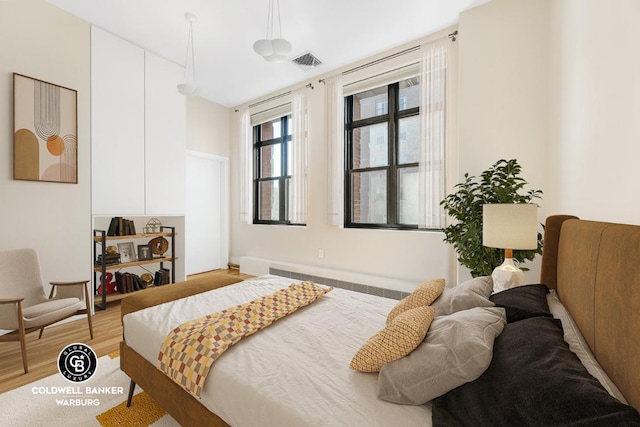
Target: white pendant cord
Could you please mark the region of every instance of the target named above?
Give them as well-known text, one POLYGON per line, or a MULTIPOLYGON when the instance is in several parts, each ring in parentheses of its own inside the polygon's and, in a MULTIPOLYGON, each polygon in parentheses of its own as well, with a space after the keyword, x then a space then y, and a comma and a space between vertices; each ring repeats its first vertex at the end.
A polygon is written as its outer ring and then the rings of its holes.
MULTIPOLYGON (((274 6, 274 0, 270 0, 269 1, 269 7, 267 19, 266 34, 266 40, 273 40, 274 36, 275 21, 274 6)), ((280 7, 279 0, 275 0, 277 2, 278 28, 279 38, 282 38, 282 29, 281 22, 280 7)))
POLYGON ((191 13, 185 13, 184 17, 189 23, 187 47, 185 58, 184 73, 184 83, 178 85, 179 92, 184 95, 201 95, 205 92, 196 86, 195 52, 195 49, 193 33, 193 23, 197 21, 197 16, 191 13), (191 82, 187 77, 191 74, 191 82), (189 64, 189 58, 191 55, 191 64, 189 64), (191 70, 189 74, 189 65, 191 65, 191 70))
POLYGON ((196 82, 196 77, 195 56, 195 50, 193 34, 193 24, 194 23, 190 22, 190 26, 189 33, 191 49, 191 55, 192 75, 193 83, 195 86, 196 82))
POLYGON ((272 21, 273 5, 273 0, 269 0, 269 7, 267 17, 266 35, 265 39, 269 40, 273 38, 273 25, 272 21))

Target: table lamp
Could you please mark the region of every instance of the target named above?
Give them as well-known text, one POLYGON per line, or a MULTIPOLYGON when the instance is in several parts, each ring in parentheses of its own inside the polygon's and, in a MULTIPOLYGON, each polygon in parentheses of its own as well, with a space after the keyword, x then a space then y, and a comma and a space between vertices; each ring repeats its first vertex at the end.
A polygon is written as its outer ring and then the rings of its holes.
POLYGON ((483 246, 505 249, 505 258, 503 264, 494 269, 492 275, 494 286, 494 292, 499 292, 503 290, 525 284, 524 272, 514 265, 512 252, 514 249, 527 250, 537 249, 538 240, 537 235, 538 222, 537 217, 537 204, 484 204, 483 209, 483 246))

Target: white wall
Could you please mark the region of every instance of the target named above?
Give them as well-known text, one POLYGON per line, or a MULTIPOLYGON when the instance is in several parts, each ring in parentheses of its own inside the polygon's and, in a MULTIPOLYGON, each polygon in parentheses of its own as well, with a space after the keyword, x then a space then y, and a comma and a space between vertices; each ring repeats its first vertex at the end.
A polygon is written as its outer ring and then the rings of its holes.
POLYGON ((356 272, 408 281, 416 284, 427 279, 443 277, 450 281, 455 281, 455 261, 451 247, 443 242, 444 234, 440 232, 376 230, 368 229, 343 229, 327 225, 327 160, 324 112, 325 87, 314 78, 314 89, 307 89, 308 101, 309 132, 308 209, 307 227, 288 226, 248 225, 239 220, 239 167, 238 136, 240 113, 232 113, 231 124, 231 260, 236 262, 243 256, 253 257, 351 272, 356 272), (318 251, 324 249, 324 259, 319 258, 318 251))
MULTIPOLYGON (((633 189, 640 149, 640 52, 637 48, 640 32, 636 19, 640 14, 640 3, 633 0, 617 0, 610 2, 599 0, 494 0, 487 4, 463 13, 460 20, 460 143, 460 172, 478 173, 500 157, 518 159, 523 167, 523 175, 533 187, 545 191, 539 214, 541 220, 551 214, 573 214, 586 219, 638 224, 640 220, 640 200, 633 189)), ((527 276, 531 282, 537 277, 538 259, 527 276)))
POLYGON ((185 261, 187 274, 201 273, 204 266, 225 268, 229 260, 229 234, 230 198, 229 183, 231 179, 228 166, 231 147, 230 135, 232 110, 199 97, 187 97, 187 164, 197 165, 207 172, 207 176, 216 182, 204 181, 193 176, 193 170, 187 169, 187 188, 186 192, 187 214, 185 220, 186 230, 185 239, 191 239, 187 244, 187 253, 198 253, 200 259, 193 262, 189 259, 185 261), (189 209, 198 209, 198 216, 189 215, 189 209), (199 212, 206 208, 209 212, 199 212), (220 179, 214 179, 218 173, 220 179), (203 231, 208 233, 202 236, 203 231))
MULTIPOLYGON (((495 0, 460 15, 458 46, 459 57, 458 94, 458 162, 459 182, 465 173, 477 175, 501 158, 517 158, 523 169, 523 175, 530 183, 529 188, 546 190, 551 184, 547 177, 548 111, 549 95, 548 90, 549 0, 495 0)), ((324 89, 320 86, 310 94, 310 116, 314 122, 310 173, 311 213, 307 229, 286 227, 248 226, 239 222, 232 210, 232 257, 247 255, 364 272, 413 280, 442 276, 450 280, 464 280, 470 276, 465 268, 458 268, 452 248, 442 243, 443 234, 439 233, 338 229, 324 225, 326 161, 323 121, 324 89), (326 258, 320 261, 316 255, 319 248, 325 249, 326 258)), ((528 281, 536 281, 539 276, 539 258, 529 266, 528 281)), ((542 223, 548 212, 543 197, 539 217, 542 223)), ((238 126, 236 116, 232 131, 238 126)))
POLYGON ((230 126, 232 110, 199 97, 187 97, 187 149, 229 158, 230 153, 230 126))
POLYGON ((92 250, 91 240, 90 167, 90 24, 42 1, 26 0, 15 1, 0 1, 0 142, 0 236, 0 249, 32 247, 39 251, 45 281, 82 279, 90 279, 92 250), (13 96, 12 87, 13 71, 18 73, 77 90, 78 112, 78 184, 64 184, 13 180, 13 96))
POLYGON ((574 214, 582 218, 636 224, 640 224, 640 200, 636 186, 640 145, 640 30, 637 19, 640 14, 640 2, 633 0, 553 0, 552 6, 550 57, 551 80, 549 166, 550 180, 553 184, 551 202, 552 212, 574 214))
MULTIPOLYGON (((459 57, 458 94, 458 162, 459 182, 465 173, 477 175, 501 158, 517 158, 523 169, 523 177, 530 183, 528 189, 540 189, 547 193, 554 183, 549 179, 549 90, 550 0, 495 0, 460 15, 458 46, 459 57)), ((449 280, 463 281, 470 276, 465 268, 458 268, 452 248, 442 243, 442 233, 340 229, 324 225, 324 214, 326 207, 326 159, 324 129, 324 87, 320 85, 309 93, 312 133, 310 179, 310 214, 307 228, 260 226, 248 226, 238 220, 237 201, 232 199, 232 258, 246 255, 413 280, 442 276, 449 280), (319 260, 317 254, 319 248, 325 249, 325 260, 319 260)), ((527 280, 533 282, 538 279, 540 258, 528 266, 527 280)), ((542 223, 547 215, 556 212, 550 208, 545 195, 540 203, 539 218, 542 223)), ((237 138, 238 116, 232 116, 232 138, 237 138)), ((232 151, 232 173, 237 174, 237 151, 232 151)), ((236 179, 231 193, 238 194, 236 179)))
MULTIPOLYGON (((633 19, 640 15, 640 3, 635 0, 495 0, 460 15, 459 64, 459 173, 478 174, 500 158, 518 158, 531 187, 544 190, 540 218, 557 213, 571 213, 589 219, 639 223, 640 199, 635 196, 633 178, 640 152, 640 102, 640 52, 637 48, 640 30, 633 19)), ((0 163, 0 249, 32 246, 41 251, 45 280, 62 280, 88 276, 91 270, 90 151, 90 112, 89 24, 39 0, 0 1, 0 135, 4 141, 0 163), (75 185, 16 181, 12 180, 12 75, 13 71, 78 90, 79 183, 75 185)), ((326 195, 326 160, 324 128, 324 87, 314 79, 315 90, 309 90, 312 133, 310 179, 311 203, 307 227, 250 226, 239 222, 237 198, 231 199, 231 257, 252 256, 418 281, 440 275, 454 281, 457 274, 452 248, 442 243, 442 233, 340 229, 325 225, 326 195), (320 249, 325 249, 325 259, 317 258, 320 249)), ((231 158, 231 194, 238 195, 237 146, 238 114, 199 98, 188 98, 187 148, 231 158)), ((537 276, 535 263, 528 277, 533 281, 537 276)))
MULTIPOLYGON (((477 176, 500 159, 517 159, 522 168, 522 175, 529 183, 526 189, 541 189, 545 194, 539 204, 539 218, 542 223, 549 212, 546 194, 552 183, 547 179, 548 109, 548 87, 549 0, 494 0, 484 5, 461 13, 459 27, 459 142, 459 180, 463 181, 465 172, 477 176)), ((539 256, 528 267, 527 280, 534 283, 539 277, 539 256)), ((460 277, 468 276, 466 268, 460 268, 460 277)))

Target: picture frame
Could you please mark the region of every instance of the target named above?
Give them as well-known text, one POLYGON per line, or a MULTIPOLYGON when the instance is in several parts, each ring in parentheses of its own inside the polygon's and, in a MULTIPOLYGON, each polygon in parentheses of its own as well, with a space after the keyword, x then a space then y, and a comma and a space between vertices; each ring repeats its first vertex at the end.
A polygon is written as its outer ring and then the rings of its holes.
POLYGON ((153 256, 150 245, 147 244, 137 245, 138 251, 138 260, 149 260, 153 258, 153 256))
POLYGON ((121 263, 125 263, 132 262, 136 261, 135 247, 133 242, 127 242, 123 243, 117 243, 118 251, 120 255, 121 259, 121 263))
POLYGON ((23 180, 78 184, 78 159, 77 92, 78 91, 13 72, 14 112, 14 130, 13 176, 15 180, 23 180))

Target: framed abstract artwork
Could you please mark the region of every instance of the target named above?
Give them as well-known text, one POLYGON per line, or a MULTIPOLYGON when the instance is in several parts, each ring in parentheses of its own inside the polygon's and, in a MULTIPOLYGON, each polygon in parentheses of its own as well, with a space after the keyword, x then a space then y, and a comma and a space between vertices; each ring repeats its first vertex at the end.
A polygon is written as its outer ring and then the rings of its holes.
POLYGON ((77 130, 77 91, 22 75, 14 73, 14 179, 21 180, 41 181, 78 184, 77 130))

